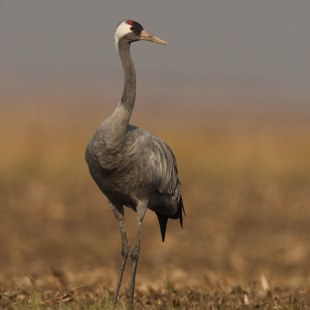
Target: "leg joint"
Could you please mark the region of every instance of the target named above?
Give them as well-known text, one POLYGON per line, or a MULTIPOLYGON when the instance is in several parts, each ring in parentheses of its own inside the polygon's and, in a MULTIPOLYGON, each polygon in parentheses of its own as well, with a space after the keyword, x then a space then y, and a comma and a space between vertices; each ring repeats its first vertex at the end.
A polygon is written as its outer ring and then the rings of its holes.
POLYGON ((135 247, 131 252, 130 254, 132 261, 138 261, 140 255, 140 251, 139 249, 135 247))
POLYGON ((121 251, 122 258, 123 257, 128 257, 128 256, 130 252, 130 248, 128 245, 127 247, 123 247, 121 251))

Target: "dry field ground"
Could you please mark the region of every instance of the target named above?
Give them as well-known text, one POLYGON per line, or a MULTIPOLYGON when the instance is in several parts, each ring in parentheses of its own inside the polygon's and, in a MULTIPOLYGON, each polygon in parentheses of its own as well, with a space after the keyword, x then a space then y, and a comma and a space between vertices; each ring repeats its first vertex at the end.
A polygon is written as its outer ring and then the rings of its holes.
MULTIPOLYGON (((310 307, 310 106, 300 103, 297 108, 292 102, 253 101, 237 103, 237 99, 224 103, 211 100, 209 104, 193 105, 183 103, 182 98, 169 106, 148 102, 143 107, 141 95, 132 122, 148 129, 163 138, 173 149, 178 160, 187 217, 182 231, 176 221, 169 221, 166 242, 162 244, 156 216, 148 211, 143 227, 142 250, 137 278, 136 309, 306 309, 310 307)), ((97 98, 59 94, 9 97, 1 99, 0 118, 0 308, 15 309, 41 309, 50 308, 73 309, 109 309, 120 261, 120 239, 118 227, 104 197, 90 178, 83 158, 85 145, 99 123, 112 109, 115 98, 102 102, 97 98)), ((129 260, 118 307, 125 308, 128 293, 130 266, 129 260)), ((126 213, 126 223, 132 241, 135 230, 135 216, 129 209, 126 213)))

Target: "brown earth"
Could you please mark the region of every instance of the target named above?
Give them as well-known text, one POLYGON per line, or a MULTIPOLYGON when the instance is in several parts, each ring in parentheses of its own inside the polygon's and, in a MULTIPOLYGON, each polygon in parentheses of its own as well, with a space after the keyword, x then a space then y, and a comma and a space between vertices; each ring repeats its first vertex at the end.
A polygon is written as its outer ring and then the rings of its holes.
MULTIPOLYGON (((309 107, 287 109, 287 105, 253 102, 248 106, 244 103, 229 102, 190 106, 181 101, 165 108, 151 103, 145 106, 137 106, 134 115, 134 123, 148 129, 165 140, 173 149, 178 161, 186 212, 183 231, 176 221, 169 221, 165 244, 161 242, 157 219, 152 212, 148 212, 143 227, 142 251, 138 269, 136 303, 138 308, 153 307, 161 309, 306 309, 310 304, 310 115, 309 107)), ((87 106, 85 98, 73 98, 69 95, 60 94, 52 96, 7 97, 1 105, 0 126, 1 151, 0 156, 0 308, 22 308, 28 304, 35 308, 55 307, 90 308, 109 308, 120 261, 120 238, 117 224, 103 196, 90 178, 83 158, 85 145, 99 123, 113 109, 110 99, 103 108, 97 98, 91 98, 92 104, 87 106)), ((135 233, 135 215, 129 209, 126 213, 126 223, 132 241, 135 233)), ((126 304, 130 272, 130 261, 124 279, 120 305, 126 304)))

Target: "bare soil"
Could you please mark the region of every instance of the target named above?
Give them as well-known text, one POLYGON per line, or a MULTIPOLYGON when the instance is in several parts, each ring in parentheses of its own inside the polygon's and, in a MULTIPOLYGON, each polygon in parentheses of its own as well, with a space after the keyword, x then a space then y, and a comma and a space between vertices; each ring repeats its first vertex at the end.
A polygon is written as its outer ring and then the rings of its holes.
MULTIPOLYGON (((148 211, 143 227, 142 248, 137 277, 136 308, 171 309, 309 309, 310 302, 310 114, 306 107, 301 111, 246 109, 242 106, 222 104, 223 110, 211 105, 191 107, 181 103, 176 113, 177 103, 170 106, 164 116, 157 105, 136 108, 134 123, 148 129, 161 137, 172 147, 178 160, 186 213, 183 231, 177 221, 169 221, 166 239, 162 244, 156 216, 148 211)), ((64 308, 89 309, 110 308, 120 261, 120 239, 118 226, 103 196, 90 178, 83 158, 85 145, 99 123, 111 110, 103 108, 93 97, 94 104, 89 106, 81 99, 69 101, 63 96, 43 97, 9 98, 0 107, 0 138, 1 142, 0 165, 0 307, 9 309, 36 308, 64 308)), ((129 260, 118 307, 125 308, 127 299, 131 268, 129 260)), ((133 211, 126 210, 126 224, 132 241, 134 237, 136 221, 133 211)))

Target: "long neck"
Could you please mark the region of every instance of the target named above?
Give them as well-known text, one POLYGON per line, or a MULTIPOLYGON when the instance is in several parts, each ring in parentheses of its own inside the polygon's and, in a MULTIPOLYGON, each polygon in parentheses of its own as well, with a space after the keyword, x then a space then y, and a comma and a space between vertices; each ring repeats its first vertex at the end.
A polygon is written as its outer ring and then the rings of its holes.
POLYGON ((118 45, 119 53, 123 68, 124 72, 124 86, 120 104, 128 113, 128 118, 127 122, 128 122, 132 112, 134 106, 136 94, 136 76, 135 69, 130 52, 130 45, 128 42, 120 40, 118 45))
POLYGON ((119 53, 123 67, 124 73, 124 86, 122 96, 120 102, 110 117, 105 121, 101 124, 100 128, 102 128, 104 133, 106 142, 113 148, 115 144, 121 144, 126 135, 128 129, 128 125, 134 105, 136 93, 136 77, 134 65, 130 53, 130 45, 128 41, 124 41, 120 40, 118 43, 118 47, 119 53))

